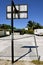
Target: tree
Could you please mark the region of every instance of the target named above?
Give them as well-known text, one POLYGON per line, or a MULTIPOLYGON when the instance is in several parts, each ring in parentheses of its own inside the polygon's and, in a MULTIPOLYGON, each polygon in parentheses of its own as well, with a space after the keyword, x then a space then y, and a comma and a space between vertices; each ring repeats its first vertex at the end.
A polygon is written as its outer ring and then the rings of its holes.
MULTIPOLYGON (((4 24, 0 24, 0 29, 9 30, 11 30, 11 25, 4 24)), ((15 27, 12 28, 17 29, 15 27)))
POLYGON ((41 28, 43 27, 38 23, 36 25, 36 29, 41 28))
POLYGON ((29 28, 27 29, 34 29, 32 30, 42 28, 42 26, 38 23, 33 22, 35 21, 28 21, 27 27, 29 28))
POLYGON ((36 25, 37 24, 33 21, 32 23, 32 21, 28 21, 27 27, 29 28, 27 29, 34 29, 36 25))
POLYGON ((33 21, 28 21, 28 24, 27 25, 29 33, 33 33, 34 31, 34 29, 39 29, 43 28, 43 26, 40 25, 40 24, 33 21))

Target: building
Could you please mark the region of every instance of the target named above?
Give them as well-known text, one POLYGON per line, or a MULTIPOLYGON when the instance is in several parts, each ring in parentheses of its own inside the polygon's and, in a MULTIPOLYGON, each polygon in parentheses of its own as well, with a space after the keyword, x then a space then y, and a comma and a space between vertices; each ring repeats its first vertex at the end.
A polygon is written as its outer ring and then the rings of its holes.
POLYGON ((39 35, 43 35, 43 29, 34 29, 34 34, 39 35))
POLYGON ((14 32, 15 35, 20 35, 21 33, 21 29, 15 29, 14 32))
POLYGON ((0 30, 0 37, 6 36, 11 34, 10 33, 10 32, 6 30, 0 30))

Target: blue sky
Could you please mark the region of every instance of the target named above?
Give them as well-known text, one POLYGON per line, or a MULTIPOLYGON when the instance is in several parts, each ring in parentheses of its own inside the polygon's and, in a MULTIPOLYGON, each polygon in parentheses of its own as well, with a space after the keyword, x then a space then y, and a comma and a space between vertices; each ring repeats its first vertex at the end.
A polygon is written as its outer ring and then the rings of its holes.
MULTIPOLYGON (((25 28, 29 20, 30 20, 40 23, 42 26, 43 24, 43 0, 14 0, 14 3, 17 4, 28 4, 28 19, 15 19, 14 22, 14 26, 17 28, 25 28)), ((6 19, 6 6, 11 4, 11 0, 0 0, 0 24, 11 24, 11 20, 6 19)))

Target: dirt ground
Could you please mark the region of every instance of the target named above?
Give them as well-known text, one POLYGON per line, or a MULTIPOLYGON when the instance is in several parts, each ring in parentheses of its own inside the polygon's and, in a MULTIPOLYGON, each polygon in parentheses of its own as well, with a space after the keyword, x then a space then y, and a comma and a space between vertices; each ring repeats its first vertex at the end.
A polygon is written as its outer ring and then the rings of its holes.
POLYGON ((0 60, 0 65, 30 65, 34 65, 34 64, 28 61, 18 61, 13 64, 10 62, 12 61, 6 60, 8 61, 4 60, 0 60))

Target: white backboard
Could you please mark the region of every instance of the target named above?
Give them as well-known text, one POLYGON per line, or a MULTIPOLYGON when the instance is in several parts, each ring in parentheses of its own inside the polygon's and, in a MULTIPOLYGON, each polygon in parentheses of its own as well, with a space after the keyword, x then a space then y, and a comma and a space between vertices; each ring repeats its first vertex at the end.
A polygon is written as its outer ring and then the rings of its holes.
POLYGON ((20 5, 20 11, 27 11, 27 5, 20 5))
MULTIPOLYGON (((27 18, 28 16, 27 12, 28 13, 27 5, 16 5, 15 7, 14 9, 14 5, 13 8, 13 18, 16 19, 21 19, 19 18, 23 19, 21 18, 27 18), (17 11, 19 11, 19 13, 15 13, 15 9, 16 8, 17 11)), ((11 19, 11 6, 7 6, 7 19, 11 19)))

